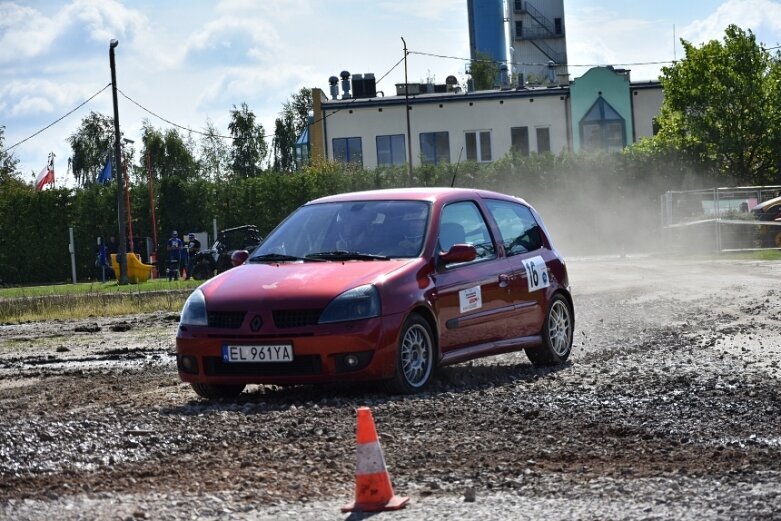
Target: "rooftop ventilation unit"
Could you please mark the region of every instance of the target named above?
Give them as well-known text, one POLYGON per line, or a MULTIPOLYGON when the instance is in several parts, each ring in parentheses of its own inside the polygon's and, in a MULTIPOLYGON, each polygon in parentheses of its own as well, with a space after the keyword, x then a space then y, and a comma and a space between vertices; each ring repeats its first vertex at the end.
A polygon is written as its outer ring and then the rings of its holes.
POLYGON ((364 78, 362 74, 357 73, 352 75, 352 92, 354 98, 366 98, 365 89, 364 78))
POLYGON ((364 90, 366 97, 372 98, 377 96, 376 84, 375 75, 372 73, 364 73, 364 90))
POLYGON ((342 81, 342 99, 347 99, 351 98, 350 91, 350 74, 347 70, 340 72, 340 76, 342 81))
POLYGON ((338 85, 339 79, 335 76, 331 76, 328 81, 329 82, 331 99, 334 100, 338 99, 339 93, 339 89, 338 85))

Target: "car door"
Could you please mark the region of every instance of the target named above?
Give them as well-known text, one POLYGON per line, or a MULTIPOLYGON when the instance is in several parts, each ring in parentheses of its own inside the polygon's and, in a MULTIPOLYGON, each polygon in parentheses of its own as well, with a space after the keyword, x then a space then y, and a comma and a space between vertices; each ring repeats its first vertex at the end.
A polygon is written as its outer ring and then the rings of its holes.
POLYGON ((519 337, 539 334, 546 310, 546 290, 551 283, 547 264, 551 251, 543 247, 543 236, 539 225, 528 207, 518 202, 494 199, 486 199, 485 204, 500 233, 502 245, 510 267, 509 292, 514 303, 515 313, 507 320, 508 337, 519 337))
POLYGON ((470 262, 439 266, 435 277, 440 335, 440 348, 443 353, 455 349, 504 339, 506 330, 504 321, 512 312, 512 305, 508 301, 505 287, 509 278, 508 264, 497 255, 496 242, 476 201, 469 200, 451 203, 443 207, 439 221, 439 251, 448 251, 453 244, 469 244, 475 246, 478 258, 470 262))

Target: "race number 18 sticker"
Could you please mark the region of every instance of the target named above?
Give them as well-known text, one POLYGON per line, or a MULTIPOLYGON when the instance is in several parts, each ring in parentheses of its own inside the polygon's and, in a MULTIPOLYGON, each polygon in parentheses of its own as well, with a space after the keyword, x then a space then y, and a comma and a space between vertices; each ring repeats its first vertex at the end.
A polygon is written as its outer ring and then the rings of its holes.
POLYGON ((550 284, 548 271, 545 262, 541 256, 536 256, 532 258, 524 260, 523 262, 527 277, 529 293, 530 292, 549 287, 550 284))

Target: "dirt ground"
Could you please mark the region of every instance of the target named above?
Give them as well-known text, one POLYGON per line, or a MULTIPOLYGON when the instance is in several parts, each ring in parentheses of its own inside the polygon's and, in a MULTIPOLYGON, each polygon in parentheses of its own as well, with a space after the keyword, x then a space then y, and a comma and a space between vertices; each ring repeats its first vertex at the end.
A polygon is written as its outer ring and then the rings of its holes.
POLYGON ((361 519, 365 516, 340 514, 339 507, 353 498, 355 459, 355 407, 371 406, 396 492, 413 498, 405 511, 379 514, 379 519, 781 519, 781 262, 630 258, 581 258, 568 261, 576 308, 576 342, 570 362, 554 370, 535 370, 521 352, 443 368, 427 393, 412 397, 388 396, 368 385, 284 388, 252 386, 234 403, 203 402, 177 378, 173 354, 177 315, 165 314, 0 326, 0 519, 361 519))

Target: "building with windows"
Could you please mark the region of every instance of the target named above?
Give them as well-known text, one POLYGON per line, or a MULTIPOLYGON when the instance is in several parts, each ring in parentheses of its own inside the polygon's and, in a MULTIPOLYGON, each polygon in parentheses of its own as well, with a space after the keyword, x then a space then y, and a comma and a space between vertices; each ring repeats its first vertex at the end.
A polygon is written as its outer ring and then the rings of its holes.
POLYGON ((653 136, 654 120, 660 109, 663 97, 660 82, 630 83, 629 71, 603 67, 591 69, 571 84, 468 92, 428 92, 409 96, 409 101, 402 95, 362 97, 352 97, 347 89, 340 97, 332 82, 331 100, 319 89, 313 89, 314 121, 309 130, 312 156, 359 164, 368 169, 406 164, 411 154, 413 166, 464 161, 488 162, 501 158, 513 148, 523 154, 601 149, 617 151, 645 136, 653 136), (409 117, 411 139, 407 139, 407 112, 409 117))

